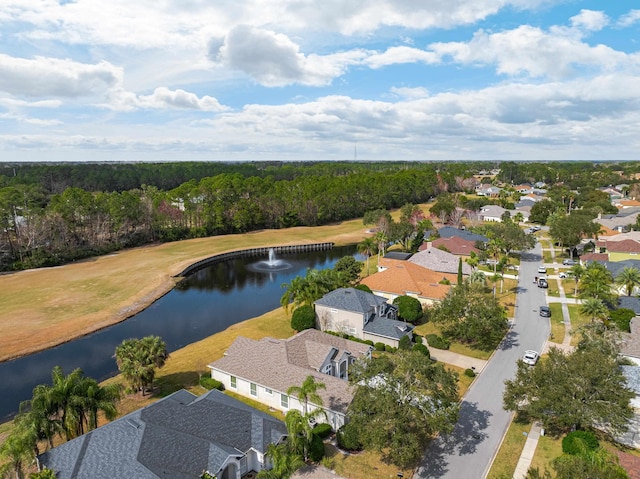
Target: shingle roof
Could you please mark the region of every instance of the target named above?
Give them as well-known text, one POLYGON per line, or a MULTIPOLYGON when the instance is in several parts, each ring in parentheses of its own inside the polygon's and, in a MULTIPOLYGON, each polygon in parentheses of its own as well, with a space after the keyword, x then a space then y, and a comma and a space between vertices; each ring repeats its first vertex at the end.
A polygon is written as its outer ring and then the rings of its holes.
POLYGON ((374 295, 370 293, 353 288, 340 288, 330 292, 314 303, 316 304, 345 311, 360 313, 367 313, 378 306, 386 303, 386 299, 380 296, 374 295))
POLYGON ((216 390, 199 397, 182 390, 154 403, 53 449, 40 456, 42 464, 53 470, 58 479, 105 479, 120 478, 153 479, 158 478, 197 479, 205 469, 217 474, 230 455, 240 457, 251 448, 264 452, 268 444, 278 442, 286 433, 286 428, 282 422, 216 390))
POLYGON ((447 279, 452 283, 457 282, 457 274, 437 272, 411 262, 403 262, 397 261, 386 269, 364 278, 361 283, 367 286, 374 292, 389 293, 395 295, 401 296, 411 292, 422 298, 440 300, 444 298, 451 288, 449 285, 439 284, 440 280, 447 279))
POLYGON ((624 268, 635 268, 640 270, 640 260, 632 260, 628 259, 630 260, 625 260, 617 262, 611 261, 602 261, 602 263, 606 269, 610 271, 613 277, 616 278, 619 274, 624 268))
MULTIPOLYGON (((430 247, 414 254, 409 260, 410 262, 438 272, 457 274, 458 269, 459 257, 457 256, 437 248, 430 247)), ((467 264, 463 262, 463 275, 470 275, 472 271, 471 267, 467 264)))
POLYGON ((329 354, 332 348, 341 353, 347 350, 356 358, 368 353, 371 349, 368 345, 333 336, 310 328, 287 340, 264 338, 260 340, 238 337, 226 352, 224 357, 210 364, 210 368, 219 370, 281 393, 285 393, 290 386, 299 386, 309 376, 313 376, 317 381, 325 384, 326 389, 318 391, 324 406, 334 411, 345 413, 346 408, 353 398, 353 391, 347 381, 322 373, 313 368, 317 365, 323 348, 329 354))
POLYGON ((500 218, 507 210, 497 205, 486 205, 481 209, 480 214, 483 217, 495 217, 500 218))
MULTIPOLYGON (((624 333, 624 340, 620 349, 621 354, 637 358, 640 358, 640 317, 638 316, 631 319, 630 327, 631 333, 624 333)), ((635 311, 635 308, 624 305, 621 304, 621 307, 632 309, 635 311)), ((638 314, 637 310, 635 314, 638 314)))
POLYGON ((363 328, 367 333, 397 340, 399 340, 404 336, 413 331, 414 326, 408 323, 401 321, 377 317, 373 318, 375 319, 369 321, 363 328))
POLYGON ((607 248, 609 252, 634 253, 640 253, 640 242, 634 240, 627 239, 620 241, 607 241, 607 248))
POLYGON ((446 226, 439 229, 438 233, 441 238, 446 238, 456 236, 466 240, 475 242, 478 241, 487 242, 488 238, 485 236, 471 232, 467 230, 463 230, 449 226, 446 226))

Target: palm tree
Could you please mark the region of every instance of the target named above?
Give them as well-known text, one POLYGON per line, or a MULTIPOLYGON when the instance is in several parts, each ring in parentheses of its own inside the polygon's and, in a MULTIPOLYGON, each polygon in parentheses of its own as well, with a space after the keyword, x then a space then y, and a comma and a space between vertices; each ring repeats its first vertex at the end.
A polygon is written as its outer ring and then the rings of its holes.
POLYGON ((318 417, 327 415, 324 410, 319 408, 311 412, 303 414, 299 410, 295 409, 289 410, 285 416, 285 423, 288 433, 288 440, 292 453, 302 455, 305 461, 308 459, 309 451, 314 435, 314 425, 318 417))
POLYGON ((95 380, 91 379, 86 384, 84 407, 87 418, 87 427, 89 431, 97 428, 97 420, 98 412, 101 411, 107 420, 112 421, 117 417, 117 404, 121 398, 122 390, 122 385, 118 383, 111 384, 104 386, 100 386, 95 380))
POLYGON ((259 471, 256 477, 259 479, 287 479, 298 469, 306 465, 300 456, 291 452, 287 446, 287 443, 276 444, 270 443, 267 447, 266 455, 271 463, 272 468, 259 471))
POLYGON ((615 279, 616 284, 624 286, 627 296, 631 296, 635 288, 640 285, 640 269, 633 267, 624 267, 622 271, 619 273, 615 279))
POLYGON ((374 240, 377 244, 378 261, 380 260, 380 256, 385 254, 387 245, 389 240, 387 235, 384 231, 379 231, 374 235, 374 240))
POLYGON ((613 302, 613 295, 611 291, 611 287, 613 280, 611 273, 603 265, 599 263, 592 262, 587 265, 580 281, 579 289, 581 298, 596 298, 600 299, 604 302, 613 302))
POLYGON ((65 375, 61 367, 57 366, 52 369, 52 387, 47 391, 39 391, 47 396, 45 399, 52 416, 57 418, 67 441, 81 434, 82 428, 83 413, 82 404, 83 399, 80 384, 84 377, 82 370, 78 368, 73 371, 68 375, 65 375))
POLYGON ((581 264, 577 263, 578 264, 575 264, 569 269, 568 274, 574 278, 575 284, 574 296, 578 296, 578 285, 581 278, 584 273, 585 270, 581 264))
POLYGON ((141 339, 128 339, 123 341, 120 345, 116 347, 115 354, 116 362, 119 369, 134 391, 141 391, 143 396, 146 389, 152 386, 155 377, 156 369, 162 367, 170 355, 167 351, 166 344, 159 336, 148 336, 141 339))
POLYGON ((313 376, 310 375, 306 377, 301 386, 290 386, 287 390, 287 395, 296 397, 303 405, 303 414, 307 416, 308 410, 308 405, 309 401, 319 406, 322 406, 322 399, 317 391, 322 389, 326 389, 326 385, 321 382, 317 382, 313 376))
POLYGON ((378 246, 375 240, 371 237, 366 237, 362 242, 358 243, 357 248, 359 253, 366 255, 366 274, 368 277, 369 271, 369 258, 377 252, 377 248, 378 246))
POLYGON ((582 303, 580 310, 581 314, 591 317, 591 321, 594 322, 598 319, 602 319, 606 326, 606 319, 609 314, 609 310, 601 299, 597 298, 586 298, 582 303))
POLYGON ((502 250, 502 242, 498 239, 494 238, 489 240, 487 244, 486 249, 487 253, 494 259, 494 276, 497 271, 497 259, 499 255, 502 250))
POLYGON ((0 477, 7 477, 12 474, 17 479, 21 479, 25 478, 23 469, 27 465, 34 459, 34 450, 33 443, 37 440, 32 436, 28 432, 16 427, 0 446, 0 457, 4 459, 0 468, 0 477))

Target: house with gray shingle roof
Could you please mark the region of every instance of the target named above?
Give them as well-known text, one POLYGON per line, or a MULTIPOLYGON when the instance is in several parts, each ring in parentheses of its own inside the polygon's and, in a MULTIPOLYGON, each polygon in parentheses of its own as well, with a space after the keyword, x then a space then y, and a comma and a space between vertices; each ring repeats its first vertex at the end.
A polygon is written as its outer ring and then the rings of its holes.
POLYGON ((370 340, 374 342, 381 342, 390 346, 397 347, 401 338, 405 336, 413 337, 413 326, 405 322, 397 320, 397 307, 388 303, 386 298, 364 291, 353 288, 339 288, 329 293, 314 303, 317 325, 324 331, 331 331, 345 333, 363 340, 370 340))
POLYGON ((183 389, 152 404, 109 423, 61 445, 39 456, 40 463, 55 472, 57 479, 104 479, 125 478, 148 479, 166 478, 179 479, 198 479, 205 470, 219 478, 238 478, 252 471, 258 472, 265 467, 264 454, 269 444, 276 444, 286 437, 287 431, 284 423, 215 389, 199 397, 183 389))
POLYGON ((287 390, 292 386, 300 386, 308 376, 312 376, 316 381, 324 383, 327 388, 318 390, 323 405, 309 404, 313 410, 320 408, 324 410, 326 417, 319 417, 318 420, 328 422, 336 430, 344 424, 347 408, 353 397, 353 391, 347 380, 350 366, 359 358, 370 358, 372 349, 369 345, 349 340, 313 329, 308 329, 288 339, 263 338, 259 341, 239 336, 225 353, 222 358, 207 365, 211 370, 212 378, 222 382, 227 390, 232 391, 285 413, 291 409, 304 410, 304 405, 296 398, 287 394, 287 390))
MULTIPOLYGON (((457 274, 460 258, 453 254, 434 247, 429 241, 426 249, 420 250, 409 259, 410 262, 429 269, 433 271, 444 273, 457 274)), ((462 269, 463 275, 471 275, 472 269, 466 262, 462 262, 462 269)))

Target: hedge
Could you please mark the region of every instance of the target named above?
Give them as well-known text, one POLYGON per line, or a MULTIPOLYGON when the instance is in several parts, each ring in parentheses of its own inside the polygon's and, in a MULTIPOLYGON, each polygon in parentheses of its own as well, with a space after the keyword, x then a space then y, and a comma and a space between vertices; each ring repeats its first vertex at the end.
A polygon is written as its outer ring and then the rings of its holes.
POLYGON ((206 389, 211 390, 216 389, 222 391, 225 389, 223 383, 219 381, 214 379, 207 373, 203 373, 200 378, 199 384, 206 389))
POLYGON ((317 435, 322 439, 326 438, 330 436, 332 432, 332 427, 327 423, 319 423, 315 425, 313 429, 313 433, 317 435))
POLYGON ((449 349, 450 342, 444 338, 435 334, 430 334, 426 336, 428 345, 435 348, 439 349, 443 349, 445 350, 449 349))

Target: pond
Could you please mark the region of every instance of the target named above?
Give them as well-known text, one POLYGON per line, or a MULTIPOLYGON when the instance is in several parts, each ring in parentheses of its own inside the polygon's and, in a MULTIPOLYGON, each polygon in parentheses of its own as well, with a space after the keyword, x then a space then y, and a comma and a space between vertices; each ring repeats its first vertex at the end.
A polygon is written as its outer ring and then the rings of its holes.
POLYGON ((355 245, 323 251, 281 255, 277 258, 243 258, 216 264, 197 271, 182 281, 170 292, 136 315, 127 320, 92 334, 44 351, 10 361, 0 363, 0 377, 4 391, 0 398, 0 421, 7 420, 17 412, 21 401, 31 398, 33 388, 39 384, 51 384, 51 370, 57 365, 61 366, 66 374, 79 367, 87 375, 101 381, 116 374, 117 367, 113 356, 116 346, 126 339, 158 334, 166 343, 170 352, 223 330, 234 324, 278 308, 280 299, 284 291, 281 284, 288 283, 298 275, 304 275, 307 268, 320 269, 332 268, 339 258, 349 255, 356 255, 355 245))

